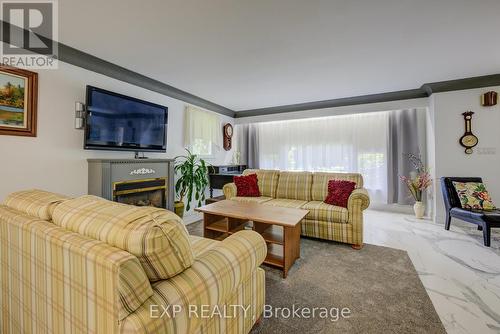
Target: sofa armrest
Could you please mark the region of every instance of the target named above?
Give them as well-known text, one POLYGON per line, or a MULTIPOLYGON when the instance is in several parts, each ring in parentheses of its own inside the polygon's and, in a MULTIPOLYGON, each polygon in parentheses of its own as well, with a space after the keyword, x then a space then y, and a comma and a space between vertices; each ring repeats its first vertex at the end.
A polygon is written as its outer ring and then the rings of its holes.
MULTIPOLYGON (((185 286, 187 289, 181 299, 174 301, 174 304, 188 300, 192 303, 196 303, 200 301, 199 290, 192 287, 207 287, 209 290, 214 289, 218 290, 217 293, 208 293, 213 291, 205 291, 204 293, 208 299, 203 298, 202 301, 206 304, 215 305, 222 302, 244 281, 261 265, 265 258, 267 253, 267 247, 265 242, 261 235, 253 231, 240 231, 230 236, 219 243, 214 247, 196 258, 192 266, 180 274, 168 280, 161 282, 168 282, 176 286, 185 286), (187 286, 179 282, 189 281, 191 285, 187 286)), ((159 288, 156 284, 154 288, 159 288)))
POLYGON ((231 198, 236 196, 237 194, 237 189, 235 183, 228 183, 223 186, 223 192, 225 196, 226 199, 231 199, 231 198))
POLYGON ((360 189, 355 189, 351 194, 348 200, 348 211, 355 210, 358 208, 362 211, 368 208, 370 203, 369 195, 368 194, 367 190, 363 188, 358 188, 360 189))
POLYGON ((363 240, 363 210, 367 209, 370 203, 369 196, 367 190, 363 188, 359 188, 354 190, 351 194, 348 200, 348 223, 352 225, 352 240, 353 248, 358 249, 362 248, 363 240))
POLYGON ((149 319, 148 328, 163 328, 165 333, 175 333, 177 329, 182 328, 184 333, 195 333, 205 319, 201 316, 200 309, 205 308, 211 309, 225 304, 228 300, 242 284, 248 281, 257 272, 258 268, 265 258, 267 251, 267 247, 263 238, 257 233, 253 231, 240 231, 230 236, 196 258, 192 266, 176 276, 169 279, 153 283, 154 295, 135 312, 125 319, 121 325, 121 332, 139 332, 143 327, 142 319, 149 319), (179 312, 173 317, 156 317, 162 312, 163 308, 174 308, 179 312))
POLYGON ((223 286, 229 289, 223 293, 219 292, 220 302, 224 300, 226 296, 230 294, 254 272, 263 262, 267 254, 267 245, 261 235, 253 231, 246 230, 235 233, 222 241, 214 247, 196 258, 192 267, 185 271, 186 275, 189 270, 197 271, 198 275, 202 275, 204 284, 215 286, 223 286), (205 275, 201 273, 211 267, 210 273, 215 273, 215 275, 205 275), (225 284, 220 284, 222 279, 225 284))

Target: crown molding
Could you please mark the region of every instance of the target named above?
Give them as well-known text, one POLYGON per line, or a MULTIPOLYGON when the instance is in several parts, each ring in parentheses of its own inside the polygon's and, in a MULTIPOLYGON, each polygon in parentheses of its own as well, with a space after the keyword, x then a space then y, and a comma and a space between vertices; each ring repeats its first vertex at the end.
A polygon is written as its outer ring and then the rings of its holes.
POLYGON ((478 88, 497 86, 500 85, 500 74, 491 74, 493 75, 478 76, 452 80, 429 83, 422 85, 420 89, 426 92, 429 96, 435 93, 439 93, 443 92, 463 90, 478 88))
MULTIPOLYGON (((223 106, 197 96, 123 67, 59 42, 55 42, 58 48, 58 59, 66 63, 150 90, 230 117, 239 118, 318 109, 395 101, 428 97, 436 93, 495 86, 500 86, 500 74, 496 74, 436 82, 422 84, 421 88, 358 96, 287 105, 237 111, 232 110, 223 106)), ((10 25, 11 32, 20 36, 28 32, 24 29, 0 20, 1 26, 10 25)), ((52 42, 52 40, 38 34, 36 35, 45 42, 52 42)))
POLYGON ((235 117, 236 118, 259 116, 272 114, 283 113, 330 108, 366 104, 413 99, 427 97, 427 94, 419 89, 413 89, 411 90, 407 90, 359 96, 327 100, 312 102, 264 108, 241 111, 237 111, 235 117))
MULTIPOLYGON (((60 42, 56 42, 37 33, 36 36, 46 43, 50 43, 54 42, 58 50, 57 60, 94 72, 153 91, 172 98, 191 104, 231 117, 235 117, 235 112, 230 109, 197 96, 164 83, 110 62, 74 48, 60 42)), ((3 30, 9 24, 12 36, 19 36, 19 38, 14 38, 15 41, 23 41, 22 35, 30 33, 27 30, 4 21, 0 20, 1 25, 3 30)), ((16 45, 18 48, 23 46, 16 45)), ((3 33, 1 37, 3 41, 3 33)))
POLYGON ((431 83, 427 83, 416 89, 389 92, 376 94, 357 96, 320 101, 263 108, 239 111, 236 111, 235 118, 239 118, 250 117, 309 110, 357 105, 394 101, 428 97, 436 93, 471 89, 495 86, 500 86, 500 73, 491 75, 472 77, 431 83))
POLYGON ((59 60, 97 73, 153 91, 172 98, 180 100, 185 102, 226 116, 234 117, 236 113, 232 110, 202 98, 159 81, 117 65, 71 47, 62 43, 58 43, 59 47, 59 60))

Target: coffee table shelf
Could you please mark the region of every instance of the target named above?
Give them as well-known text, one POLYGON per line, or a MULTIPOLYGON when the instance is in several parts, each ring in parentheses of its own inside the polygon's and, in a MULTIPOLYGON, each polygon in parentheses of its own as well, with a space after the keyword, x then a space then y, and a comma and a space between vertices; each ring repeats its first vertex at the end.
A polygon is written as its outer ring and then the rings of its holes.
POLYGON ((271 226, 267 228, 262 232, 260 232, 261 235, 267 243, 281 245, 283 245, 284 241, 283 240, 283 233, 284 235, 282 228, 277 227, 273 226, 271 226))
POLYGON ((245 228, 249 225, 246 223, 242 223, 244 224, 241 224, 233 228, 227 233, 232 234, 233 234, 243 230, 245 230, 245 228))
POLYGON ((205 226, 206 229, 219 232, 228 232, 228 223, 226 218, 222 218, 222 219, 210 223, 209 225, 205 226))
POLYGON ((268 252, 266 257, 263 263, 274 266, 281 268, 284 268, 285 265, 284 260, 284 251, 282 246, 274 244, 268 244, 268 252))
POLYGON ((245 229, 248 225, 251 229, 251 226, 248 221, 237 220, 225 217, 218 217, 221 219, 215 220, 214 214, 210 222, 210 223, 205 226, 205 229, 213 231, 226 233, 230 235, 245 229))
POLYGON ((230 235, 227 233, 222 233, 218 236, 213 238, 214 240, 221 241, 228 237, 230 235))
POLYGON ((300 235, 301 229, 300 222, 307 215, 308 210, 267 206, 261 204, 237 202, 229 200, 223 200, 195 209, 204 213, 204 237, 218 240, 222 240, 227 237, 242 230, 251 228, 262 236, 266 243, 267 247, 267 255, 263 263, 283 269, 283 278, 286 278, 289 269, 300 256, 300 235))

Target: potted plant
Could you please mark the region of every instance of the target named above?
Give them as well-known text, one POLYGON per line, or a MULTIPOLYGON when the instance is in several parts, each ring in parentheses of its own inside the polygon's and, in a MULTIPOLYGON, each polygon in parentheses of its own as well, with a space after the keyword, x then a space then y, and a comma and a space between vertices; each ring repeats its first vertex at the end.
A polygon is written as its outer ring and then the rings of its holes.
POLYGON ((416 218, 421 219, 423 218, 425 211, 425 206, 422 201, 422 196, 424 191, 430 187, 432 183, 432 179, 430 174, 428 170, 424 165, 420 157, 413 154, 409 154, 408 157, 409 161, 414 165, 415 171, 410 173, 410 176, 400 176, 400 178, 406 185, 415 201, 415 203, 413 207, 416 218))
POLYGON ((186 148, 187 154, 185 155, 176 157, 174 170, 176 174, 179 174, 179 178, 176 182, 175 187, 178 199, 174 204, 174 211, 178 216, 183 217, 184 211, 184 199, 186 199, 186 211, 189 211, 193 197, 197 202, 197 206, 201 206, 205 198, 205 190, 208 185, 208 168, 207 164, 203 159, 199 159, 197 155, 193 154, 186 148))

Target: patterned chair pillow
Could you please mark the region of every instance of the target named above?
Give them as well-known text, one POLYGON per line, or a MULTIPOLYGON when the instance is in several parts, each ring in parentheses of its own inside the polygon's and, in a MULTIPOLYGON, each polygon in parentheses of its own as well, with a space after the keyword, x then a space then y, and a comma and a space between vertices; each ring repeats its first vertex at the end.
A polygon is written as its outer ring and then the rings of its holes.
POLYGON ((194 260, 193 254, 187 231, 181 219, 172 212, 163 209, 150 207, 139 207, 112 202, 95 196, 88 195, 65 201, 57 206, 53 214, 53 222, 57 225, 72 231, 107 243, 112 246, 122 249, 136 256, 142 265, 150 281, 156 281, 173 277, 191 266, 194 260))
POLYGON ((467 209, 490 210, 496 209, 488 192, 484 184, 479 182, 455 182, 454 180, 453 184, 460 200, 462 208, 467 209))

